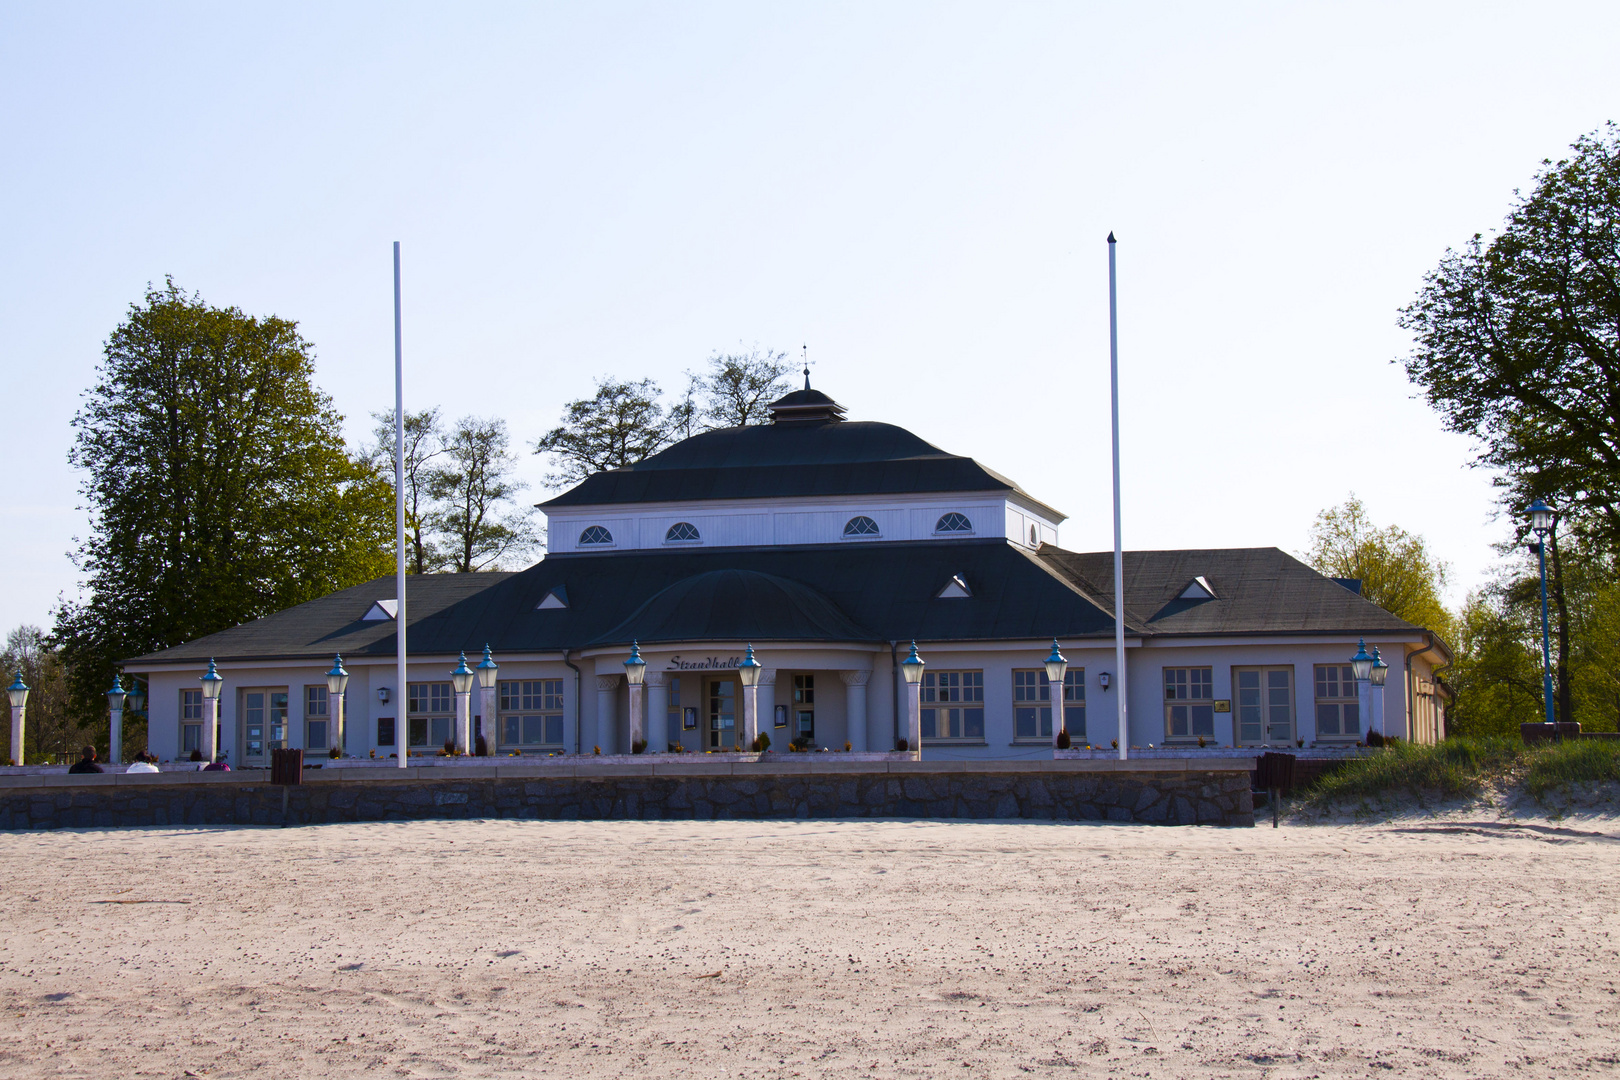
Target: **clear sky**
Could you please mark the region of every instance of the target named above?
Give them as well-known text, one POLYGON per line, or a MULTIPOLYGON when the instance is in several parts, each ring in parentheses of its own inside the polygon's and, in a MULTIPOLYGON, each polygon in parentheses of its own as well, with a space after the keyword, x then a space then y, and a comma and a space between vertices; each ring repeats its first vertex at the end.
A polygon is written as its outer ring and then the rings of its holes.
MULTIPOLYGON (((1063 546, 1086 551, 1110 546, 1105 234, 1119 235, 1126 546, 1274 545, 1299 552, 1315 513, 1357 491, 1377 520, 1421 532, 1456 571, 1452 600, 1480 581, 1505 530, 1466 439, 1442 432, 1397 365, 1408 343, 1394 321, 1446 248, 1494 228, 1541 161, 1620 113, 1620 4, 1086 4, 1080 3, 46 4, 5 1, 0 6, 0 357, 4 378, 0 628, 40 622, 78 579, 66 554, 87 523, 67 460, 72 418, 108 334, 147 285, 169 275, 211 303, 296 319, 318 350, 318 376, 358 439, 392 399, 391 241, 404 243, 407 405, 502 417, 529 443, 600 375, 655 378, 672 390, 714 350, 743 343, 811 351, 814 381, 858 418, 892 421, 1006 474, 1069 514, 1063 546)), ((543 461, 524 457, 537 498, 543 461)))

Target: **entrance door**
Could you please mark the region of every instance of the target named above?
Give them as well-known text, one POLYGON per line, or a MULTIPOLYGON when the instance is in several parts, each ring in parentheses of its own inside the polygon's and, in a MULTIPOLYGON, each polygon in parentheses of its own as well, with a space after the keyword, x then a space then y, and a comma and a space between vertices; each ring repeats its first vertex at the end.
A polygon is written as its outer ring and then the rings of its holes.
POLYGON ((287 738, 288 694, 283 690, 246 690, 243 696, 243 725, 242 756, 239 767, 268 768, 271 750, 286 748, 287 738))
POLYGON ((728 678, 708 680, 707 710, 708 714, 707 747, 711 750, 736 750, 737 738, 737 680, 728 678))
POLYGON ((1273 746, 1290 746, 1295 742, 1293 695, 1293 667, 1234 668, 1237 703, 1236 733, 1238 744, 1244 746, 1268 745, 1273 746))

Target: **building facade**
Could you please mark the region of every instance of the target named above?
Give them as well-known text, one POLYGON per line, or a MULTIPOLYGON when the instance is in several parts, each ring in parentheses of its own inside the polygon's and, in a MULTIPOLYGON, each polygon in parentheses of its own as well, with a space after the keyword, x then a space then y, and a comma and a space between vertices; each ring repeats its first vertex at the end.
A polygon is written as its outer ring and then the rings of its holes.
POLYGON ((1436 634, 1398 619, 1275 548, 1141 551, 1125 553, 1126 672, 1115 670, 1112 554, 1066 552, 1057 542, 1064 515, 972 459, 949 454, 890 424, 846 421, 838 403, 807 386, 772 405, 772 423, 694 435, 637 465, 596 474, 545 504, 551 551, 523 572, 414 576, 407 583, 408 686, 397 686, 395 580, 382 578, 124 665, 149 680, 149 749, 168 760, 207 746, 200 676, 213 658, 223 678, 218 745, 240 766, 262 765, 277 745, 328 753, 338 734, 324 675, 339 652, 351 677, 344 698, 343 751, 351 755, 434 754, 457 733, 451 672, 463 652, 476 664, 487 645, 500 670, 495 688, 471 694, 475 728, 498 754, 616 753, 632 750, 625 659, 634 640, 644 660, 647 751, 737 749, 744 723, 738 667, 751 644, 761 665, 759 725, 775 746, 889 751, 906 732, 899 664, 914 641, 927 666, 921 693, 924 758, 995 759, 1051 757, 1054 725, 1042 663, 1055 637, 1069 660, 1059 723, 1077 745, 1110 746, 1117 737, 1119 686, 1126 685, 1132 746, 1281 746, 1355 744, 1371 731, 1426 742, 1443 737, 1445 689, 1435 674, 1451 657, 1436 634), (1370 699, 1359 692, 1348 660, 1363 640, 1389 663, 1387 682, 1370 699))

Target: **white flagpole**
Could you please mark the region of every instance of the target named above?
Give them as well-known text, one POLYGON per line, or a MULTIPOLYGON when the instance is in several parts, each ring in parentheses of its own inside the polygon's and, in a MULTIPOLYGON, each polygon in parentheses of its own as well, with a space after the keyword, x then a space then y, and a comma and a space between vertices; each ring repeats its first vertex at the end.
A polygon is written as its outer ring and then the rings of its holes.
POLYGON ((397 684, 395 704, 395 742, 399 769, 408 767, 408 677, 407 672, 406 539, 404 476, 403 394, 400 242, 393 243, 396 410, 395 420, 396 436, 396 602, 397 684))
POLYGON ((1119 399, 1117 314, 1116 239, 1111 231, 1108 237, 1109 271, 1110 341, 1114 530, 1114 594, 1116 661, 1118 686, 1118 757, 1126 761, 1128 754, 1127 666, 1125 645, 1121 510, 1119 399))

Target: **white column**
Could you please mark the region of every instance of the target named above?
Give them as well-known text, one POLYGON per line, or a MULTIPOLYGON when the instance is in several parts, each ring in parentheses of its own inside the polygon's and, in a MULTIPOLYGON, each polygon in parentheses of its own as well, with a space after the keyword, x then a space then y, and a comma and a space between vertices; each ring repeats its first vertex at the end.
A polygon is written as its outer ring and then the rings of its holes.
POLYGON ((203 753, 207 764, 218 760, 219 744, 219 733, 222 698, 215 698, 211 700, 205 698, 205 711, 210 714, 205 724, 203 753))
POLYGON ((1048 693, 1049 703, 1052 713, 1053 734, 1052 743, 1054 750, 1058 747, 1058 735, 1063 729, 1063 722, 1064 718, 1062 693, 1063 689, 1061 681, 1053 684, 1049 679, 1048 686, 1048 693))
POLYGON ((1384 722, 1383 700, 1384 696, 1384 687, 1376 686, 1369 686, 1369 693, 1371 702, 1374 725, 1381 735, 1387 734, 1384 722))
POLYGON ((752 751, 759 731, 759 721, 758 686, 745 686, 743 688, 743 699, 744 727, 742 745, 738 748, 745 752, 752 751))
POLYGON ((612 754, 616 721, 616 690, 619 679, 619 675, 597 675, 597 695, 596 736, 593 745, 600 747, 603 754, 612 754))
POLYGON ((122 728, 123 708, 110 709, 109 754, 109 764, 115 766, 122 763, 122 728))
POLYGON ((498 687, 480 688, 480 710, 482 733, 485 740, 486 750, 489 756, 497 756, 499 732, 499 721, 497 703, 498 687))
POLYGON ((1372 698, 1370 680, 1357 679, 1358 697, 1358 708, 1361 716, 1365 740, 1365 733, 1375 729, 1371 706, 1372 698))
POLYGON ((24 764, 24 752, 25 706, 12 706, 11 711, 11 741, 12 759, 16 765, 20 766, 24 764))
POLYGON ((646 691, 646 721, 645 726, 649 752, 662 753, 666 751, 669 741, 667 729, 668 702, 667 695, 667 676, 665 672, 648 670, 645 675, 646 691))
POLYGON ((907 708, 908 749, 920 755, 921 743, 920 702, 920 683, 909 683, 905 684, 907 708))
POLYGON ((629 711, 628 724, 630 745, 629 749, 633 753, 638 740, 645 740, 645 718, 643 710, 644 700, 644 685, 632 683, 628 687, 628 705, 629 711))
POLYGON ((339 748, 340 755, 346 754, 345 743, 346 710, 345 705, 346 694, 335 695, 335 702, 333 696, 328 694, 329 712, 333 729, 330 745, 339 748))
POLYGON ((471 690, 456 693, 457 715, 457 752, 468 755, 471 751, 470 733, 471 728, 471 690))
POLYGON ((846 687, 846 710, 848 735, 852 751, 861 752, 867 750, 867 685, 872 673, 869 669, 861 671, 840 671, 840 677, 846 687))

